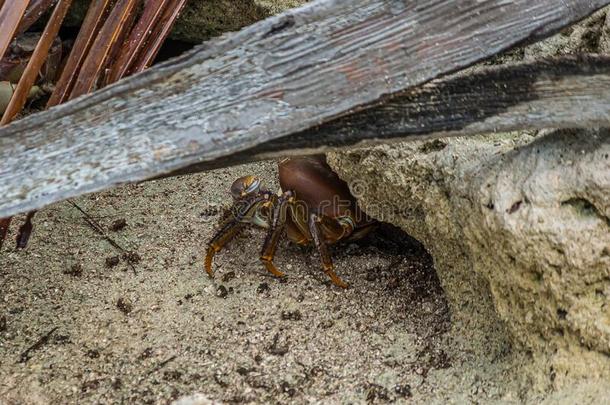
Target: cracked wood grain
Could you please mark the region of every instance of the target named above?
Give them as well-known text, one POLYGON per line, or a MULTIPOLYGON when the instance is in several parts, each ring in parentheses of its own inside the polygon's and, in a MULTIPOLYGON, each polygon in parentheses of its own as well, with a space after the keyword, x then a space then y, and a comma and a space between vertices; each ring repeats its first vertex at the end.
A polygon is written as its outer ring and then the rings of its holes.
POLYGON ((129 182, 144 180, 206 162, 230 162, 226 157, 324 123, 388 95, 419 85, 441 75, 453 72, 522 42, 539 40, 607 5, 610 0, 514 0, 403 1, 393 0, 319 0, 212 41, 192 52, 88 96, 25 119, 0 130, 0 217, 38 208, 59 200, 129 182))
POLYGON ((462 72, 429 82, 421 86, 383 99, 319 126, 259 144, 247 150, 233 153, 218 159, 188 166, 169 175, 177 175, 213 169, 241 163, 289 155, 311 154, 351 147, 360 147, 384 142, 429 139, 531 129, 556 128, 587 128, 610 127, 610 56, 592 55, 581 55, 481 68, 473 72, 462 72))

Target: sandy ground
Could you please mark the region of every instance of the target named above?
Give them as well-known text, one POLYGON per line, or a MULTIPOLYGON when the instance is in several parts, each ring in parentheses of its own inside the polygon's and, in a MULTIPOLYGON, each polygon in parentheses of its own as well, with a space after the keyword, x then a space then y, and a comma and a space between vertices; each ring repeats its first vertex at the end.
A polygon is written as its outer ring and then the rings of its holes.
POLYGON ((223 208, 231 204, 227 188, 236 177, 249 173, 257 174, 273 189, 277 187, 275 162, 266 162, 180 178, 166 179, 111 190, 52 206, 37 214, 35 232, 27 250, 15 250, 10 242, 0 254, 0 403, 165 403, 196 392, 225 403, 261 402, 282 403, 330 402, 355 403, 474 401, 515 399, 517 394, 497 382, 507 369, 500 353, 486 363, 453 341, 449 334, 450 314, 428 254, 407 237, 386 227, 361 243, 338 246, 334 249, 335 269, 350 286, 346 291, 330 285, 313 250, 282 242, 275 264, 290 276, 282 280, 269 276, 257 260, 264 236, 261 230, 249 230, 216 257, 216 279, 209 279, 201 269, 205 244, 215 230, 223 208), (77 206, 87 213, 121 249, 94 230, 77 206))

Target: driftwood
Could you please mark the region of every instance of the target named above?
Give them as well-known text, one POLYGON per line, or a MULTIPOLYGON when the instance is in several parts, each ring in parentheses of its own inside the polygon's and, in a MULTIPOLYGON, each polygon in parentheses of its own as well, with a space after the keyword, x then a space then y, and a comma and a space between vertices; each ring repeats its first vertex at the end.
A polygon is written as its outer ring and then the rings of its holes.
POLYGON ((214 169, 236 164, 283 156, 326 152, 347 147, 372 145, 380 142, 417 140, 529 129, 610 127, 610 56, 594 55, 577 55, 530 62, 482 68, 476 72, 460 73, 432 81, 420 87, 385 98, 358 111, 313 128, 259 144, 251 148, 217 159, 186 167, 168 175, 177 175, 214 169))
POLYGON ((321 0, 210 42, 195 51, 89 96, 30 117, 0 130, 0 217, 38 208, 62 199, 128 182, 137 181, 177 171, 186 167, 216 161, 217 165, 234 162, 225 157, 324 123, 389 95, 424 83, 438 76, 458 70, 524 41, 538 40, 608 4, 610 0, 520 0, 454 1, 424 0, 411 2, 394 0, 321 0))

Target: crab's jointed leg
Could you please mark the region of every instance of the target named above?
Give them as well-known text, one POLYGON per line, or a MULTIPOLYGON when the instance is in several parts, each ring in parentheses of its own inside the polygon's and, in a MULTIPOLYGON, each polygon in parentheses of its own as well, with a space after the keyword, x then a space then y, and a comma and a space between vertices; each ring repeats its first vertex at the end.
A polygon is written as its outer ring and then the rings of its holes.
POLYGON ((288 204, 292 201, 293 193, 288 191, 279 197, 273 211, 273 215, 271 224, 267 232, 261 253, 260 259, 261 261, 269 272, 278 277, 283 277, 285 274, 278 270, 273 261, 274 256, 278 245, 279 239, 283 232, 287 214, 288 204))
POLYGON ((247 224, 241 221, 250 212, 251 208, 263 200, 264 196, 259 196, 245 206, 246 207, 236 212, 233 217, 225 223, 208 243, 208 246, 204 265, 206 271, 210 277, 213 277, 212 264, 214 255, 218 252, 240 232, 247 224))
POLYGON ((213 278, 212 263, 214 255, 218 252, 240 232, 244 228, 246 224, 240 222, 233 219, 222 227, 208 244, 208 247, 205 259, 205 269, 209 276, 213 278))
POLYGON ((320 255, 324 270, 334 284, 342 288, 346 288, 349 286, 337 276, 333 269, 333 263, 327 245, 324 241, 320 228, 320 224, 322 220, 317 214, 311 214, 309 218, 309 229, 316 247, 320 255))

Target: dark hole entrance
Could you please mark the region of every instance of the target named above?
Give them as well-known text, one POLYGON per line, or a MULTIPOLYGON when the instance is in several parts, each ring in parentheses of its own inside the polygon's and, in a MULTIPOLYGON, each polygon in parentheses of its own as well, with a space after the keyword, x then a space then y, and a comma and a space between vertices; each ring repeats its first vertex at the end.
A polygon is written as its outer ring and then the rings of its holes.
POLYGON ((344 259, 350 256, 378 256, 386 259, 387 265, 378 265, 367 268, 364 277, 369 284, 381 284, 387 291, 395 291, 395 299, 405 303, 405 307, 412 320, 427 320, 423 322, 415 322, 415 326, 420 326, 418 333, 423 336, 438 335, 448 330, 450 321, 449 307, 439 279, 435 269, 433 259, 422 243, 401 229, 391 224, 382 222, 378 227, 364 238, 349 244, 341 243, 333 247, 333 255, 338 260, 344 259))
POLYGON ((413 299, 420 300, 424 299, 434 294, 442 294, 442 290, 438 277, 434 268, 433 259, 421 242, 412 237, 401 229, 389 223, 381 223, 378 228, 361 240, 356 242, 357 245, 364 249, 373 247, 383 253, 394 256, 398 259, 417 261, 418 265, 413 272, 408 274, 408 281, 413 285, 415 295, 413 299))

